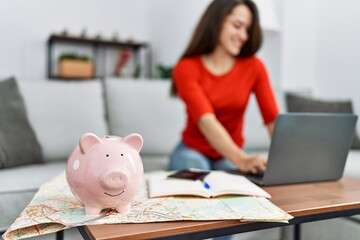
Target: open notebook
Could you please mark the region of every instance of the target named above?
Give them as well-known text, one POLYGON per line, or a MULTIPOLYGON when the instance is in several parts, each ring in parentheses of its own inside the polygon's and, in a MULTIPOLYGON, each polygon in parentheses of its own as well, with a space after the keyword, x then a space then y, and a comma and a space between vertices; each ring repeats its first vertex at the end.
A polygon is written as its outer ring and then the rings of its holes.
POLYGON ((192 195, 209 198, 224 195, 237 195, 256 196, 269 198, 272 196, 243 176, 230 174, 222 171, 212 171, 202 180, 191 180, 168 178, 168 174, 163 174, 152 176, 148 179, 149 197, 160 197, 176 195, 192 195))

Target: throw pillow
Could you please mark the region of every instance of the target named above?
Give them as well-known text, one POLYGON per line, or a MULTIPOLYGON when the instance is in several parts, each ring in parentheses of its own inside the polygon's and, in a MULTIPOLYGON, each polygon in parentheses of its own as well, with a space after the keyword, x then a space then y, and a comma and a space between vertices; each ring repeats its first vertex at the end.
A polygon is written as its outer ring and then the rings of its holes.
MULTIPOLYGON (((288 112, 311 112, 334 113, 353 113, 352 103, 350 100, 336 101, 326 101, 302 96, 292 93, 286 93, 286 104, 288 112)), ((360 149, 360 140, 356 132, 355 132, 351 148, 356 149, 360 149)))
POLYGON ((34 163, 39 163, 43 161, 41 148, 27 118, 25 106, 14 78, 10 78, 0 82, 0 169, 34 163))

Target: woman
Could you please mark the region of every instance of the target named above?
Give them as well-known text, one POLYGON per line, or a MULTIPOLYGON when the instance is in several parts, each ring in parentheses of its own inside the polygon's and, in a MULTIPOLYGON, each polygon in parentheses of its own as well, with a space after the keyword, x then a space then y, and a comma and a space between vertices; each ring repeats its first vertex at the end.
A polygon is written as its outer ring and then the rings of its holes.
POLYGON ((259 173, 265 170, 267 160, 261 156, 249 156, 242 148, 244 144, 243 131, 244 114, 251 93, 255 94, 265 124, 271 136, 275 119, 279 112, 266 70, 262 62, 254 55, 260 47, 262 38, 257 7, 251 0, 214 0, 209 6, 200 20, 188 47, 182 57, 173 70, 173 84, 172 93, 179 96, 185 103, 188 115, 187 123, 182 135, 182 141, 171 155, 169 168, 172 170, 189 168, 212 169, 225 169, 236 168, 244 172, 259 173))

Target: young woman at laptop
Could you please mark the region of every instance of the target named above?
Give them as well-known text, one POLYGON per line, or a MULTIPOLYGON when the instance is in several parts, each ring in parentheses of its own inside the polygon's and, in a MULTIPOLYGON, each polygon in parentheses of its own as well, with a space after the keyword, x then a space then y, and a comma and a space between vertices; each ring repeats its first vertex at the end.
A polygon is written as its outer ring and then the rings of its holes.
POLYGON ((255 55, 261 44, 262 38, 257 7, 251 0, 214 0, 208 7, 197 26, 186 50, 173 70, 173 84, 172 93, 179 96, 186 105, 187 115, 187 122, 182 134, 182 140, 171 155, 169 169, 173 170, 190 168, 209 169, 232 169, 236 168, 244 172, 258 173, 264 171, 266 167, 266 159, 261 156, 250 156, 242 148, 244 143, 243 132, 244 115, 250 94, 254 93, 261 111, 263 121, 271 135, 275 119, 279 112, 278 107, 271 86, 268 74, 263 63, 255 55))

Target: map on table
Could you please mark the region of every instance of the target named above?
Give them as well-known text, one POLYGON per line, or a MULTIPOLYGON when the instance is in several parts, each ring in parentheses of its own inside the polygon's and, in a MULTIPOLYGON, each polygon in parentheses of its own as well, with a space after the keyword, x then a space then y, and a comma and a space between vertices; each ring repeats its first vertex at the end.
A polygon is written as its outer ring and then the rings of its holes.
MULTIPOLYGON (((227 196, 214 198, 188 197, 173 197, 149 198, 146 186, 145 181, 141 189, 132 202, 131 212, 121 214, 111 209, 105 209, 98 215, 86 215, 84 208, 79 200, 71 192, 67 183, 64 172, 42 186, 29 204, 14 223, 7 230, 3 236, 4 240, 10 240, 31 237, 55 232, 69 228, 85 225, 132 223, 161 222, 170 221, 224 220, 228 219, 244 221, 267 222, 286 222, 293 217, 270 202, 268 199, 260 197, 238 196, 227 196)), ((145 175, 145 178, 159 174, 166 174, 163 172, 153 172, 145 175)))

